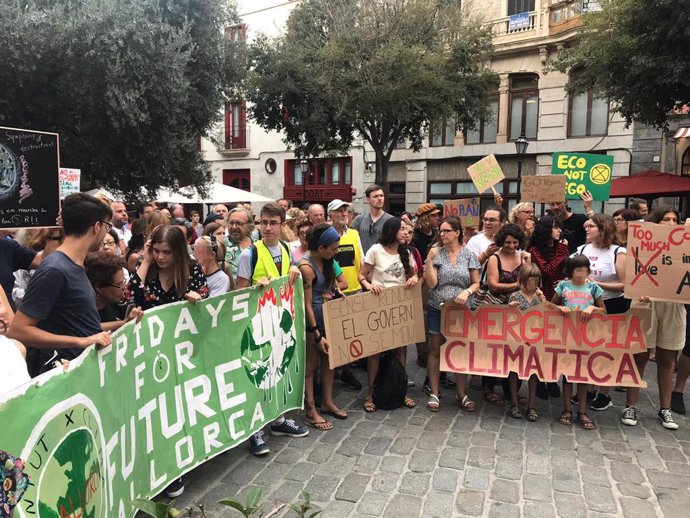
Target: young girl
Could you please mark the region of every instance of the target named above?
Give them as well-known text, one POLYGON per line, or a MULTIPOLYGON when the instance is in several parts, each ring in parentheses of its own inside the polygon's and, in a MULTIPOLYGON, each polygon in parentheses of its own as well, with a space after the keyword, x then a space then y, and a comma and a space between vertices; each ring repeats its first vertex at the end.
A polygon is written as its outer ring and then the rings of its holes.
POLYGON ((194 245, 194 257, 202 268, 205 274, 209 290, 209 297, 226 293, 231 290, 231 280, 224 268, 225 264, 224 261, 226 249, 223 241, 217 240, 215 236, 204 236, 197 239, 194 245))
MULTIPOLYGON (((367 290, 377 295, 381 294, 385 288, 403 285, 408 289, 417 284, 418 278, 409 248, 404 244, 407 238, 407 229, 402 223, 400 219, 395 217, 387 220, 383 225, 379 242, 371 247, 366 254, 359 276, 360 284, 367 290)), ((379 367, 380 353, 367 358, 367 369, 369 389, 364 404, 364 409, 367 413, 376 411, 376 407, 373 401, 373 393, 375 381, 379 367)), ((406 361, 406 347, 395 348, 396 355, 404 369, 406 361)), ((406 396, 404 405, 412 409, 417 403, 406 396)))
MULTIPOLYGON (((523 266, 518 275, 519 290, 511 294, 509 298, 509 306, 519 308, 522 312, 545 301, 545 297, 540 288, 542 279, 541 271, 535 264, 529 263, 523 266)), ((518 387, 518 375, 512 371, 509 375, 509 384, 511 404, 509 415, 517 419, 522 418, 522 414, 519 408, 518 387)), ((527 420, 531 422, 536 422, 539 418, 536 408, 536 392, 538 380, 535 374, 528 379, 528 409, 527 420)))
MULTIPOLYGON (((552 303, 558 306, 564 314, 573 311, 581 312, 580 318, 583 322, 588 320, 592 314, 596 312, 605 314, 606 310, 602 296, 604 290, 596 283, 587 281, 591 272, 589 259, 581 254, 577 254, 568 259, 565 270, 568 280, 561 281, 556 287, 552 303)), ((577 384, 578 420, 584 430, 594 430, 594 425, 586 412, 587 398, 587 384, 577 384)), ((572 385, 564 376, 563 385, 563 393, 564 409, 558 421, 564 425, 570 425, 572 421, 572 385)))
POLYGON ((333 400, 333 390, 334 370, 328 368, 327 356, 329 345, 325 335, 325 326, 323 312, 323 305, 325 301, 332 299, 337 287, 338 272, 342 273, 334 259, 338 251, 340 236, 333 226, 320 224, 312 227, 308 237, 308 251, 298 265, 303 277, 306 320, 308 333, 307 366, 305 377, 305 397, 306 415, 304 421, 307 426, 324 431, 332 429, 333 425, 322 417, 321 413, 340 419, 346 419, 349 415, 337 406, 333 400), (321 360, 321 372, 322 402, 320 410, 316 409, 314 391, 314 379, 320 358, 321 360))

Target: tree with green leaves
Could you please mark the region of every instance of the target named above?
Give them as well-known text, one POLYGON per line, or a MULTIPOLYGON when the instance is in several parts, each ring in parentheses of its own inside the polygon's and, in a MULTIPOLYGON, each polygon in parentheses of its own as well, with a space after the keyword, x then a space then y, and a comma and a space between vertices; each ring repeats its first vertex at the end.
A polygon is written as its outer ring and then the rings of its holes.
POLYGON ((285 142, 300 157, 314 157, 323 154, 346 153, 358 134, 373 148, 376 158, 376 182, 385 186, 390 157, 400 139, 407 139, 414 150, 419 150, 430 124, 451 119, 458 125, 472 128, 480 118, 487 115, 486 94, 496 77, 489 67, 491 39, 488 29, 464 17, 456 2, 441 0, 305 0, 292 10, 284 36, 271 40, 261 36, 248 50, 249 68, 244 95, 251 103, 250 114, 262 128, 283 132, 285 142))
POLYGON ((211 180, 210 168, 198 150, 198 137, 206 135, 221 116, 224 103, 243 74, 240 47, 224 38, 224 28, 237 21, 234 8, 222 0, 0 0, 0 85, 0 125, 55 132, 60 134, 61 165, 81 168, 83 187, 103 186, 132 193, 173 185, 178 181, 182 184, 202 185, 211 180))
POLYGON ((672 111, 690 104, 690 30, 687 23, 690 18, 690 3, 686 0, 602 0, 600 11, 585 14, 576 45, 565 49, 552 66, 563 73, 578 67, 579 74, 572 75, 567 88, 569 93, 581 93, 591 88, 612 101, 615 108, 629 122, 638 121, 657 127, 664 127, 672 111))

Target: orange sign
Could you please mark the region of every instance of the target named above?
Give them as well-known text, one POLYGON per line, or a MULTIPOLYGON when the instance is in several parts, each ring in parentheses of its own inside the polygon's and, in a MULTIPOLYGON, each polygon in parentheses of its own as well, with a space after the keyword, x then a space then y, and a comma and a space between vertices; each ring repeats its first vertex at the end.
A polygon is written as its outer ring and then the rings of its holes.
POLYGON ((447 340, 441 349, 441 370, 452 372, 501 377, 507 377, 510 372, 516 372, 521 380, 536 375, 541 381, 554 382, 563 374, 571 382, 610 386, 646 387, 646 383, 640 376, 632 355, 647 350, 644 331, 650 324, 650 310, 636 306, 624 314, 606 315, 596 313, 586 322, 581 321, 581 312, 563 313, 553 304, 543 303, 524 312, 516 308, 496 305, 480 306, 476 312, 453 305, 445 305, 442 312, 442 333, 447 340))

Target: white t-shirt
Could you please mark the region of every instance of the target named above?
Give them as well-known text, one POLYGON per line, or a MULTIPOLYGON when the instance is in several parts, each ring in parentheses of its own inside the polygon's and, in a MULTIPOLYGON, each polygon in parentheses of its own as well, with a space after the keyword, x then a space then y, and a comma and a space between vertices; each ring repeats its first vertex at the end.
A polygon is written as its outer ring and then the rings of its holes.
MULTIPOLYGON (((371 283, 387 288, 401 285, 406 282, 405 272, 399 254, 389 254, 382 245, 377 243, 372 246, 367 252, 364 261, 365 263, 373 266, 371 283)), ((414 261, 410 253, 409 264, 413 271, 415 270, 414 261)))
POLYGON ((0 334, 0 396, 32 380, 28 372, 26 362, 20 351, 14 341, 0 334))
POLYGON ((219 269, 213 273, 206 276, 208 288, 209 288, 209 297, 226 293, 228 292, 229 288, 230 281, 228 276, 223 270, 219 269))
POLYGON ((475 254, 475 256, 479 257, 479 255, 486 251, 492 242, 493 244, 493 239, 490 239, 482 232, 472 237, 468 242, 466 246, 467 249, 475 254))
MULTIPOLYGON (((589 259, 591 272, 590 277, 593 281, 608 282, 621 282, 617 274, 615 267, 615 259, 617 255, 627 253, 626 248, 613 244, 606 248, 598 248, 591 244, 585 244, 577 248, 575 254, 580 254, 584 255, 589 259)), ((623 292, 619 292, 604 290, 601 298, 605 300, 623 296, 623 292)))

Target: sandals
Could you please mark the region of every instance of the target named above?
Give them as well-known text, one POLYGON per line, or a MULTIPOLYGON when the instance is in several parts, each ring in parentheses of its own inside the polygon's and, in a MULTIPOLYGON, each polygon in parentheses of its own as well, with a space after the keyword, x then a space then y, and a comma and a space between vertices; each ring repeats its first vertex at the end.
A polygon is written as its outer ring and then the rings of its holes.
POLYGON ((427 403, 427 409, 433 412, 438 412, 440 407, 440 401, 438 396, 434 394, 430 394, 429 399, 427 403))
POLYGON ((416 403, 413 399, 406 396, 403 403, 405 407, 410 408, 415 408, 416 404, 416 403))
POLYGON ((559 423, 567 426, 572 424, 572 411, 566 411, 564 410, 561 415, 559 419, 559 423))
POLYGON ((518 406, 511 406, 509 411, 508 413, 511 418, 518 419, 522 419, 523 415, 518 406))
POLYGON ((371 413, 376 411, 377 409, 373 401, 373 396, 367 396, 364 402, 363 407, 366 412, 371 413))
POLYGON ((504 399, 500 395, 495 392, 491 391, 492 392, 486 392, 484 393, 484 397, 485 401, 497 406, 503 406, 505 403, 504 399))
POLYGON ((457 398, 460 405, 462 409, 463 410, 467 412, 474 412, 476 409, 476 405, 466 394, 461 400, 458 396, 457 398))
POLYGON ((528 410, 528 413, 526 419, 530 422, 534 422, 538 421, 539 417, 538 413, 537 413, 536 409, 532 408, 528 410))
POLYGON ((348 415, 349 414, 345 411, 340 409, 336 410, 332 410, 322 408, 318 411, 322 414, 331 416, 339 420, 343 420, 347 419, 348 415))
POLYGON ((586 412, 578 412, 578 421, 583 429, 588 430, 592 430, 594 429, 594 425, 591 419, 587 414, 586 412))
POLYGON ((324 431, 328 431, 333 428, 333 424, 326 420, 317 421, 305 417, 304 424, 317 430, 324 431))

